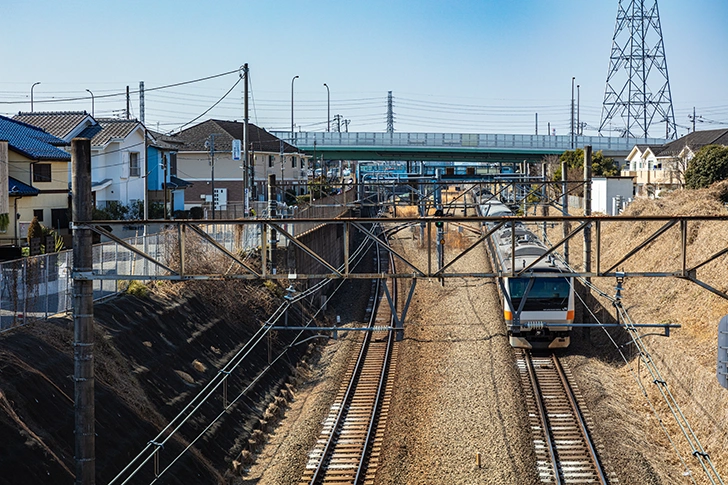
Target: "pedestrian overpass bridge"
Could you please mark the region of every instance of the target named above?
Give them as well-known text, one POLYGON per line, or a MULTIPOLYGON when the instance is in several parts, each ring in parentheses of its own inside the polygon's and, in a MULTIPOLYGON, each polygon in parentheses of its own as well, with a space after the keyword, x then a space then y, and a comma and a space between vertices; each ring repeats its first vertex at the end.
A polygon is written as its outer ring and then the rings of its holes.
POLYGON ((446 133, 318 132, 287 132, 273 131, 275 136, 290 143, 311 156, 331 160, 412 161, 498 162, 540 161, 544 155, 559 155, 565 151, 590 145, 595 152, 601 150, 607 156, 617 159, 625 159, 635 144, 659 145, 666 143, 666 139, 586 136, 564 136, 501 134, 446 133))

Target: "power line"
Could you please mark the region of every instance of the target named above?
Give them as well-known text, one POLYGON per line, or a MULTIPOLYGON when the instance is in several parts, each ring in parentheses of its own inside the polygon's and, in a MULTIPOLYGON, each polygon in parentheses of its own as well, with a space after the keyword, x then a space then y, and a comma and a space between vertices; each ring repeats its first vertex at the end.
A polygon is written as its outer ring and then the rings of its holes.
MULTIPOLYGON (((196 83, 228 75, 239 72, 239 68, 235 70, 195 79, 146 89, 145 92, 155 91, 185 85, 196 83)), ((34 103, 53 103, 75 101, 88 100, 87 96, 79 97, 57 99, 35 100, 34 103)), ((123 96, 125 97, 127 92, 125 91, 108 94, 96 95, 95 98, 98 99, 123 96)), ((0 101, 0 104, 24 104, 28 101, 0 101)), ((139 89, 129 91, 130 94, 139 94, 139 89)))

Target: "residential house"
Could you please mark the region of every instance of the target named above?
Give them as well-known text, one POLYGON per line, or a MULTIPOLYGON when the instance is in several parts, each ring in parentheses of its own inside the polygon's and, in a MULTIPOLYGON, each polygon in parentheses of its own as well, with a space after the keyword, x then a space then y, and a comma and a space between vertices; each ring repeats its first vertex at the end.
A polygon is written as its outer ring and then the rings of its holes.
MULTIPOLYGON (((150 206, 156 203, 161 204, 165 209, 161 218, 167 218, 185 210, 184 190, 192 184, 178 177, 177 166, 177 152, 184 143, 182 139, 147 130, 147 180, 148 198, 150 206)), ((150 211, 150 218, 158 217, 150 211)))
POLYGON ((684 183, 684 174, 689 162, 701 147, 713 144, 728 145, 728 129, 696 131, 678 139, 663 145, 635 145, 626 159, 628 164, 622 171, 622 175, 634 178, 636 196, 658 196, 661 190, 669 190, 682 187, 684 183))
POLYGON ((95 118, 85 112, 44 112, 20 113, 12 119, 40 128, 70 144, 70 140, 75 137, 91 138, 92 191, 95 207, 104 208, 111 202, 118 202, 124 205, 131 205, 139 201, 143 202, 146 196, 145 183, 146 167, 145 128, 138 120, 107 118, 95 118))
POLYGON ((2 157, 8 159, 0 161, 7 164, 7 172, 2 171, 2 179, 7 175, 7 180, 0 181, 7 190, 0 192, 2 199, 0 208, 7 208, 9 216, 9 223, 4 233, 0 234, 0 240, 4 243, 22 244, 27 233, 27 229, 34 216, 45 226, 57 230, 61 235, 68 234, 69 206, 68 167, 72 158, 69 153, 60 148, 66 145, 65 141, 34 126, 5 117, 0 116, 0 140, 7 141, 7 146, 0 150, 2 157))
MULTIPOLYGON (((209 120, 179 132, 175 137, 184 141, 184 145, 179 149, 177 157, 178 171, 185 180, 195 184, 185 191, 185 209, 211 203, 214 189, 217 209, 225 210, 229 205, 241 206, 243 201, 243 173, 242 160, 232 160, 232 140, 243 138, 243 123, 234 121, 209 120), (214 134, 214 178, 211 153, 211 140, 214 134)), ((265 200, 268 175, 275 174, 279 185, 286 187, 286 191, 293 195, 300 195, 307 192, 307 172, 309 156, 302 153, 295 147, 276 137, 262 128, 249 124, 250 159, 254 168, 253 192, 252 196, 254 200, 265 200)))

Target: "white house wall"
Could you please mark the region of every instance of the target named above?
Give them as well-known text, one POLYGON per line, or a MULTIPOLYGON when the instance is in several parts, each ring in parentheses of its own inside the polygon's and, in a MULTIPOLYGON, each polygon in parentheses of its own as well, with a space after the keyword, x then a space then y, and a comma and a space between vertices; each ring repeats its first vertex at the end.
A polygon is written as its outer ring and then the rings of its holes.
POLYGON ((97 184, 106 179, 111 179, 112 183, 106 188, 96 191, 96 201, 98 207, 104 207, 108 201, 117 201, 125 205, 129 205, 137 200, 144 200, 144 191, 146 167, 146 155, 144 134, 143 129, 139 128, 131 133, 124 139, 111 142, 104 146, 102 150, 92 150, 92 181, 97 184), (130 176, 129 154, 133 152, 137 153, 139 162, 139 176, 130 176))

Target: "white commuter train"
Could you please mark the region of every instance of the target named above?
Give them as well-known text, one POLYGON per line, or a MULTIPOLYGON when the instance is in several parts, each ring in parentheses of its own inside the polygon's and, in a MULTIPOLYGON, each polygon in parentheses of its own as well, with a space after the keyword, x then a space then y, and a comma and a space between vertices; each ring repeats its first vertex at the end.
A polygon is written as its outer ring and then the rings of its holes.
MULTIPOLYGON (((493 233, 488 241, 489 252, 496 271, 503 275, 499 282, 499 289, 503 303, 504 317, 508 331, 509 341, 513 347, 531 349, 544 349, 567 348, 570 343, 570 325, 574 320, 574 278, 557 276, 567 268, 554 258, 547 257, 529 269, 528 274, 518 277, 505 276, 511 273, 511 267, 515 260, 515 272, 530 266, 534 261, 547 252, 547 248, 537 235, 519 221, 515 227, 515 245, 512 241, 513 230, 510 223, 505 225, 493 233), (512 255, 515 248, 515 259, 512 255)), ((508 207, 488 192, 484 191, 477 195, 480 215, 494 217, 514 215, 508 207)), ((497 223, 489 222, 485 225, 490 231, 497 223)))

